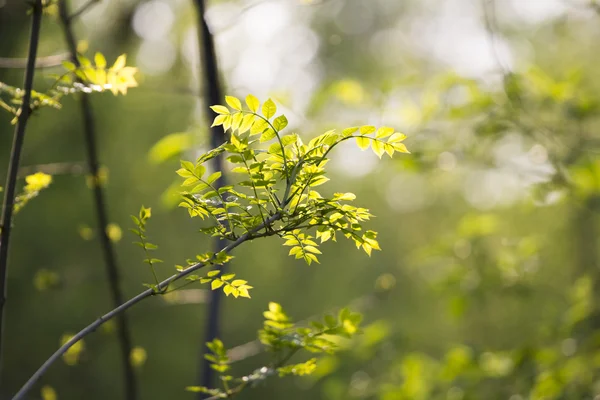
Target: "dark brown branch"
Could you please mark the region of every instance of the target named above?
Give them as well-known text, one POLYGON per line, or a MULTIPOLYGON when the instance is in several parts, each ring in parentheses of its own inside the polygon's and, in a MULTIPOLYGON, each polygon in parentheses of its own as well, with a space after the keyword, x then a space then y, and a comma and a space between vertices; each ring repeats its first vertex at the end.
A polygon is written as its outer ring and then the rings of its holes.
MULTIPOLYGON (((40 57, 35 60, 35 68, 47 68, 61 66, 62 62, 69 59, 69 53, 65 53, 44 57, 40 57)), ((27 58, 14 58, 0 57, 0 68, 5 69, 22 69, 27 67, 27 58)))
MULTIPOLYGON (((104 323, 116 317, 140 302, 156 294, 153 289, 148 289, 129 300, 101 317, 80 331, 48 358, 15 395, 12 400, 19 400, 23 399, 36 383, 47 371, 51 366, 55 362, 75 344, 94 331, 104 323)), ((223 250, 223 252, 229 253, 243 243, 258 238, 272 235, 271 230, 268 230, 272 223, 279 220, 283 217, 279 212, 270 217, 262 224, 242 235, 235 241, 226 246, 223 250), (267 230, 263 233, 257 233, 263 229, 267 230)), ((155 289, 159 292, 165 290, 171 284, 210 264, 202 263, 197 263, 159 283, 155 289)))
MULTIPOLYGON (((204 100, 207 103, 204 108, 206 110, 205 121, 207 125, 211 124, 214 114, 208 106, 222 103, 223 95, 219 78, 218 65, 213 36, 205 18, 206 10, 205 0, 194 0, 197 10, 201 74, 203 82, 204 100)), ((210 366, 210 362, 204 358, 205 343, 213 340, 219 335, 220 321, 220 304, 222 296, 221 291, 211 291, 209 294, 206 333, 200 347, 199 358, 200 378, 199 376, 200 385, 210 387, 214 378, 214 371, 210 366)), ((221 126, 210 127, 212 148, 216 148, 225 142, 225 131, 221 126)), ((215 171, 223 171, 223 158, 221 154, 212 159, 212 166, 215 171)), ((221 251, 227 243, 221 239, 216 239, 215 252, 221 251)), ((217 182, 217 190, 226 184, 224 175, 217 182)), ((204 394, 199 393, 199 399, 205 398, 204 394)))
MULTIPOLYGON (((97 224, 97 230, 100 241, 113 307, 117 307, 125 301, 121 286, 119 269, 114 248, 106 230, 109 223, 108 213, 103 190, 98 178, 99 174, 99 165, 97 143, 96 125, 91 104, 88 95, 81 94, 79 100, 83 123, 84 141, 86 152, 88 170, 92 177, 92 188, 97 224)), ((125 399, 134 400, 138 397, 135 371, 130 359, 132 348, 131 332, 127 318, 125 314, 119 314, 116 319, 117 325, 117 335, 119 343, 125 394, 125 399)), ((77 50, 76 41, 66 0, 59 0, 59 13, 70 54, 71 61, 78 67, 80 66, 77 57, 77 50)))
POLYGON ((18 171, 27 123, 31 113, 30 103, 40 31, 41 26, 42 8, 41 0, 36 0, 32 5, 33 12, 32 19, 32 26, 29 41, 29 51, 24 81, 24 95, 19 117, 15 128, 13 141, 8 168, 8 174, 6 183, 0 227, 0 350, 0 369, 1 371, 3 344, 4 320, 4 307, 6 302, 9 241, 12 228, 12 219, 18 171))

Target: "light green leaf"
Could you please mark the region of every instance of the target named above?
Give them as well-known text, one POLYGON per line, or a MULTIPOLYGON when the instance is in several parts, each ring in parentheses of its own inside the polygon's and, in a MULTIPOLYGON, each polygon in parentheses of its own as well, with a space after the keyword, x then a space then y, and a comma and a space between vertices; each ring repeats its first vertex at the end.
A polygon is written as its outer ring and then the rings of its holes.
POLYGON ((394 133, 394 129, 389 127, 380 127, 377 131, 375 137, 379 139, 387 137, 393 134, 394 133))
POLYGON ((361 150, 365 150, 369 148, 371 141, 372 140, 366 137, 356 137, 356 141, 358 146, 361 150))
POLYGON ((240 111, 242 110, 242 106, 240 100, 235 97, 231 96, 225 96, 226 103, 231 107, 236 110, 240 111))
POLYGON ((260 102, 254 95, 250 94, 246 97, 246 103, 251 111, 255 112, 255 114, 258 110, 260 106, 260 102))
POLYGON ((276 130, 279 131, 283 130, 288 124, 288 121, 284 114, 278 117, 273 121, 273 125, 276 130))
POLYGON ((269 99, 263 104, 262 108, 262 112, 264 116, 268 119, 269 119, 274 116, 277 110, 277 106, 276 105, 273 101, 272 99, 269 99))
POLYGON ((95 54, 95 63, 98 68, 103 69, 106 67, 106 60, 104 56, 100 53, 98 52, 96 53, 95 54))
POLYGON ((376 155, 377 155, 380 159, 385 152, 385 151, 383 143, 377 140, 373 140, 372 143, 372 149, 376 155))
POLYGON ((214 290, 218 289, 219 288, 224 285, 224 282, 219 279, 214 279, 211 284, 211 289, 214 290))
POLYGON ((221 170, 216 172, 212 173, 206 180, 208 184, 211 184, 222 176, 221 170))
POLYGON ((215 105, 210 107, 212 110, 219 114, 227 115, 231 113, 230 112, 225 106, 219 105, 215 105))
POLYGON ((276 135, 275 131, 271 128, 269 128, 263 133, 262 134, 260 138, 260 142, 266 142, 271 140, 276 137, 276 135))
POLYGON ((376 129, 374 126, 366 125, 360 127, 360 134, 363 135, 367 135, 376 131, 376 129))

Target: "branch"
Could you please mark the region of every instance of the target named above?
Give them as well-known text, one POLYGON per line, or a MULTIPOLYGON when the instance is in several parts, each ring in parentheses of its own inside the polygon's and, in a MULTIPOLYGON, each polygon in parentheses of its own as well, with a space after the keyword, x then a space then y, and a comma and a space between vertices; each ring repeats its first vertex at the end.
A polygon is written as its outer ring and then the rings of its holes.
POLYGON ((0 348, 0 369, 2 361, 2 346, 4 326, 4 306, 6 301, 9 240, 12 227, 12 219, 17 178, 26 127, 31 111, 30 104, 38 45, 41 25, 42 9, 42 0, 36 0, 32 5, 33 13, 31 31, 29 41, 29 51, 24 81, 24 94, 18 120, 15 128, 13 142, 8 169, 8 173, 0 225, 0 348))
MULTIPOLYGON (((97 229, 105 265, 108 282, 111 294, 113 307, 117 307, 124 302, 124 297, 120 282, 120 275, 114 248, 106 230, 109 223, 107 208, 102 187, 98 179, 99 173, 99 164, 97 147, 96 128, 92 107, 88 96, 81 93, 79 100, 83 122, 84 144, 86 149, 87 165, 92 178, 92 190, 97 222, 97 229)), ((138 397, 135 371, 130 359, 132 348, 132 341, 129 324, 125 314, 120 314, 116 320, 121 359, 124 377, 125 400, 134 400, 138 397)), ((71 60, 77 67, 81 67, 77 55, 77 49, 76 40, 72 26, 72 15, 70 18, 66 0, 59 0, 59 13, 65 37, 70 53, 71 60)))
POLYGON ((100 1, 101 0, 88 0, 87 2, 82 5, 79 9, 69 16, 67 16, 67 21, 70 23, 77 18, 87 11, 88 9, 100 1))
MULTIPOLYGON (((33 387, 36 383, 47 371, 54 362, 55 362, 75 344, 94 331, 103 324, 142 301, 165 289, 172 283, 179 280, 200 269, 211 264, 210 263, 197 263, 174 275, 160 282, 155 289, 148 289, 127 301, 98 319, 80 331, 48 358, 15 395, 12 400, 19 400, 24 399, 26 395, 33 387)), ((266 223, 261 224, 241 236, 235 241, 226 246, 222 251, 228 253, 243 243, 261 237, 273 235, 268 232, 257 234, 259 231, 268 227, 274 222, 279 220, 283 217, 281 213, 276 213, 267 219, 266 223)))
MULTIPOLYGON (((53 56, 40 57, 35 60, 35 68, 47 68, 61 66, 62 62, 69 59, 69 53, 62 53, 64 54, 51 55, 53 56)), ((0 68, 7 69, 22 69, 27 67, 27 58, 18 58, 0 57, 0 68)))
POLYGON ((37 172, 41 172, 45 173, 49 175, 80 175, 85 173, 85 168, 83 162, 63 162, 61 163, 54 163, 34 165, 26 166, 19 168, 18 178, 24 178, 25 176, 33 174, 37 172))

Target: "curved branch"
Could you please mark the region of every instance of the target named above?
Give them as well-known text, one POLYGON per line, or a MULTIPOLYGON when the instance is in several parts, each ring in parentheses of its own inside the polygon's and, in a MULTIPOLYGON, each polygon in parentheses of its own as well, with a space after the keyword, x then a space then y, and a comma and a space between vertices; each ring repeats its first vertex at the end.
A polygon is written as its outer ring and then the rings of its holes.
MULTIPOLYGON (((80 331, 48 358, 15 395, 12 400, 19 400, 23 399, 36 383, 47 371, 51 366, 55 362, 75 344, 94 331, 103 324, 119 315, 140 302, 156 294, 156 291, 160 291, 166 289, 169 285, 210 264, 210 260, 208 263, 197 263, 174 275, 160 282, 155 289, 148 289, 129 300, 101 317, 80 331)), ((248 232, 242 235, 234 242, 225 247, 222 251, 228 253, 243 243, 257 238, 273 235, 268 231, 258 234, 259 231, 266 228, 283 217, 281 213, 276 213, 267 219, 265 223, 259 225, 248 232)))

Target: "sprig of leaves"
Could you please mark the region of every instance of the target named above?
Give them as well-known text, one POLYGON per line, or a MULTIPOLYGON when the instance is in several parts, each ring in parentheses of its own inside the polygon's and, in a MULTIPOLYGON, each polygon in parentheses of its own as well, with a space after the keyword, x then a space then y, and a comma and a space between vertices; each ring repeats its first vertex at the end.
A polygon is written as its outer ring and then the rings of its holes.
POLYGON ((277 106, 271 98, 263 104, 251 94, 245 98, 245 107, 237 97, 226 96, 226 104, 210 107, 217 113, 212 126, 221 125, 232 134, 228 142, 199 157, 196 162, 182 161, 178 174, 183 178, 180 207, 186 208, 190 216, 213 221, 213 225, 201 229, 203 233, 229 240, 234 240, 258 226, 275 213, 282 213, 280 221, 265 227, 262 235, 267 236, 277 235, 284 239, 284 245, 291 246, 290 255, 307 263, 317 262, 321 253, 316 238, 323 243, 340 233, 369 255, 375 250, 380 250, 375 231, 363 230, 362 223, 372 217, 368 209, 349 205, 357 197, 351 193, 336 193, 328 198, 314 189, 328 181, 325 168, 330 151, 342 142, 352 139, 364 150, 370 147, 380 157, 385 153, 391 157, 395 152, 409 153, 403 142, 406 136, 388 127, 363 126, 348 128, 338 133, 332 129, 304 144, 298 134, 283 135, 282 131, 288 126, 286 115, 277 115, 277 106), (229 185, 217 189, 212 183, 221 177, 220 170, 205 178, 207 161, 223 153, 227 155, 226 159, 234 178, 229 185), (305 233, 310 229, 316 230, 316 236, 305 233))
POLYGON ((206 344, 211 352, 204 357, 211 362, 211 368, 219 373, 223 388, 209 388, 202 386, 190 386, 185 389, 189 391, 205 393, 211 396, 210 399, 227 398, 259 383, 271 376, 285 377, 290 375, 303 376, 312 374, 317 367, 317 358, 312 358, 300 363, 288 364, 291 358, 301 350, 319 354, 331 354, 339 350, 336 343, 341 338, 351 338, 359 332, 359 325, 362 318, 359 313, 354 313, 347 309, 342 309, 337 316, 326 315, 323 321, 312 321, 309 327, 298 327, 287 315, 280 304, 271 302, 263 314, 265 318, 263 329, 259 331, 258 336, 261 342, 270 350, 273 361, 268 365, 256 369, 250 374, 237 378, 228 374, 231 368, 231 361, 227 355, 227 351, 221 340, 216 339, 206 344))
MULTIPOLYGON (((61 99, 65 96, 76 93, 86 93, 110 91, 115 95, 121 94, 125 95, 128 89, 138 85, 135 76, 137 68, 126 65, 126 54, 121 54, 109 68, 105 58, 101 53, 95 53, 94 62, 82 55, 77 56, 79 66, 70 61, 64 61, 63 65, 67 72, 61 75, 54 75, 55 81, 50 89, 44 93, 32 89, 29 107, 34 111, 42 107, 49 107, 57 109, 62 109, 61 99)), ((15 116, 10 123, 15 124, 20 114, 25 90, 0 82, 0 108, 15 116)))
POLYGON ((158 249, 158 246, 147 241, 146 230, 146 225, 151 216, 151 208, 146 208, 142 206, 137 216, 131 215, 131 218, 138 229, 130 229, 130 231, 139 237, 140 241, 133 243, 139 246, 144 250, 145 256, 144 262, 148 264, 152 272, 155 283, 153 284, 143 284, 146 286, 158 291, 158 287, 159 281, 154 266, 155 264, 164 262, 160 259, 151 257, 149 252, 158 249))

